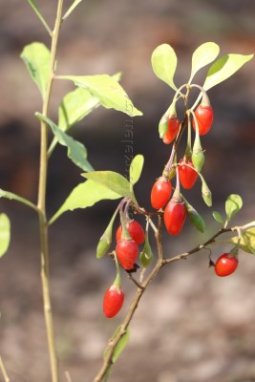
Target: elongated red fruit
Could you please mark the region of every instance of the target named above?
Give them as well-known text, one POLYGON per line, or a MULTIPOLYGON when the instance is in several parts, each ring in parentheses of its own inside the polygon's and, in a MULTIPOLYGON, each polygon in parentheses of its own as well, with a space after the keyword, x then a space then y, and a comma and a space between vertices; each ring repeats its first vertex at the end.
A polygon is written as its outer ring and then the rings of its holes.
POLYGON ((125 270, 129 270, 133 269, 138 256, 139 251, 137 243, 132 239, 122 239, 117 242, 116 248, 116 252, 118 260, 120 264, 125 270))
POLYGON ((186 219, 187 213, 187 211, 185 205, 183 201, 176 201, 175 198, 172 198, 167 205, 164 212, 164 221, 167 232, 172 235, 178 235, 181 231, 184 225, 186 219))
POLYGON ((124 294, 121 289, 114 285, 113 285, 108 289, 106 290, 103 301, 103 310, 104 314, 107 318, 111 318, 117 315, 121 308, 123 304, 124 298, 124 294))
POLYGON ((191 160, 188 160, 182 159, 179 164, 178 167, 179 176, 180 182, 183 188, 186 189, 191 189, 194 185, 198 177, 198 174, 196 170, 194 169, 193 164, 191 160))
MULTIPOLYGON (((195 111, 195 116, 197 121, 199 133, 202 136, 207 134, 211 128, 213 123, 214 113, 212 107, 209 105, 204 105, 200 104, 195 111)), ((195 130, 195 123, 193 120, 193 126, 195 130)))
MULTIPOLYGON (((138 221, 134 220, 130 220, 127 225, 127 229, 130 236, 135 242, 139 245, 143 243, 145 239, 145 235, 144 230, 140 223, 138 221)), ((122 233, 122 229, 121 224, 116 231, 116 241, 117 243, 120 239, 121 240, 122 233)))
POLYGON ((217 260, 215 264, 215 274, 221 277, 227 276, 235 272, 235 271, 238 266, 238 261, 237 257, 230 253, 223 253, 217 260))
POLYGON ((154 184, 151 191, 151 204, 153 208, 158 210, 159 209, 164 207, 170 198, 172 191, 172 187, 171 182, 164 177, 163 176, 159 178, 158 178, 154 184))
POLYGON ((167 125, 167 129, 163 137, 163 142, 166 144, 170 144, 176 137, 178 133, 180 126, 180 122, 177 117, 170 117, 168 120, 167 125))

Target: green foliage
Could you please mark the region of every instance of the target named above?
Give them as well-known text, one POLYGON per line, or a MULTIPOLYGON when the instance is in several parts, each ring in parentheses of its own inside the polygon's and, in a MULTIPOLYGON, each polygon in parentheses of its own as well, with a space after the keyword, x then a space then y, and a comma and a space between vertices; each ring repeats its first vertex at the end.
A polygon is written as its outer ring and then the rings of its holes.
POLYGON ((125 91, 118 82, 115 78, 105 74, 100 75, 82 76, 59 76, 58 78, 62 79, 71 80, 77 86, 81 88, 86 89, 90 92, 92 96, 97 97, 101 105, 108 109, 114 109, 122 112, 132 117, 142 115, 141 111, 135 108, 135 107, 125 91))
POLYGON ((248 229, 244 232, 242 232, 242 234, 241 238, 238 236, 232 238, 231 241, 233 243, 239 247, 245 252, 255 255, 255 227, 248 229))
POLYGON ((242 66, 253 58, 253 54, 249 55, 233 54, 228 54, 221 57, 215 62, 211 66, 208 71, 204 85, 204 89, 207 90, 224 81, 238 71, 242 66))
POLYGON ((37 209, 37 208, 33 203, 28 200, 13 193, 6 191, 2 189, 0 189, 0 198, 4 198, 9 200, 13 200, 18 202, 29 207, 33 209, 37 209))
POLYGON ((219 214, 221 213, 217 211, 213 211, 212 215, 213 215, 214 220, 220 224, 220 225, 224 225, 224 220, 221 214, 219 214))
POLYGON ((201 190, 202 198, 205 204, 209 207, 213 206, 212 205, 212 195, 210 190, 204 178, 203 178, 200 173, 201 182, 202 180, 202 185, 201 190))
POLYGON ((64 212, 68 211, 72 211, 78 209, 84 209, 90 207, 103 200, 114 200, 118 199, 122 197, 122 195, 118 194, 102 184, 89 180, 87 181, 82 183, 75 187, 71 192, 65 201, 51 219, 50 224, 57 220, 64 212))
POLYGON ((115 363, 118 359, 122 353, 125 349, 128 343, 129 339, 129 330, 126 330, 126 331, 123 336, 122 335, 116 346, 114 350, 112 358, 112 362, 115 363))
POLYGON ((203 218, 202 217, 192 205, 188 203, 189 202, 185 199, 184 198, 186 208, 188 213, 189 218, 191 222, 197 230, 203 233, 204 233, 206 226, 203 218))
POLYGON ((227 218, 227 220, 229 223, 231 219, 239 212, 243 205, 242 197, 236 194, 232 194, 230 195, 229 195, 225 203, 225 210, 227 218))
POLYGON ((175 90, 177 89, 174 83, 174 77, 177 65, 177 57, 174 50, 170 45, 166 44, 162 44, 155 49, 152 54, 151 61, 153 70, 156 76, 167 84, 173 89, 175 90))
POLYGON ((117 215, 118 211, 118 209, 117 209, 111 219, 108 225, 103 234, 100 238, 98 243, 96 252, 96 256, 98 259, 103 257, 108 251, 111 245, 112 241, 112 237, 113 225, 117 215))
POLYGON ((67 147, 67 154, 70 159, 74 164, 80 168, 85 171, 91 171, 94 169, 87 160, 87 150, 83 144, 75 140, 63 131, 52 121, 48 118, 44 117, 41 113, 36 113, 36 115, 39 119, 44 121, 51 129, 59 144, 63 146, 67 147))
POLYGON ((206 42, 199 46, 194 52, 192 58, 192 65, 191 74, 189 82, 190 83, 195 75, 198 71, 212 62, 216 59, 219 53, 220 49, 219 47, 216 43, 212 42, 206 42))
POLYGON ((146 233, 144 246, 141 253, 140 254, 139 258, 141 263, 144 268, 148 267, 153 257, 153 253, 149 242, 148 234, 146 233))
POLYGON ((36 84, 41 94, 43 99, 45 99, 47 89, 49 81, 50 69, 50 52, 47 47, 43 43, 35 42, 25 46, 21 54, 21 57, 24 62, 31 77, 36 84))
POLYGON ((3 213, 1 213, 0 216, 0 257, 1 257, 5 254, 8 249, 10 243, 11 231, 11 226, 10 221, 7 215, 3 213))
POLYGON ((162 139, 167 130, 168 126, 168 120, 170 116, 176 115, 176 109, 175 102, 173 102, 169 107, 165 113, 164 113, 159 122, 158 128, 159 136, 162 139))
POLYGON ((136 203, 135 197, 133 193, 131 185, 127 179, 125 177, 118 173, 111 171, 94 171, 88 173, 82 174, 84 177, 97 183, 102 185, 121 196, 124 197, 130 198, 132 200, 136 203))
POLYGON ((139 180, 140 179, 143 168, 144 163, 144 159, 143 155, 139 154, 133 158, 133 159, 130 166, 129 173, 130 182, 133 187, 139 180))

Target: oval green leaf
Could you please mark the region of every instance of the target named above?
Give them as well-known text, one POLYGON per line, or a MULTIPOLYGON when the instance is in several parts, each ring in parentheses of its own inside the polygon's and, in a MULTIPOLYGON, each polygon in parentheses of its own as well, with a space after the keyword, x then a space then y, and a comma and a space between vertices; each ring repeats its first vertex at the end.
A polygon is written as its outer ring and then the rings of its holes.
POLYGON ((195 75, 198 71, 212 62, 216 59, 219 53, 220 49, 218 45, 216 43, 212 42, 206 42, 199 46, 194 52, 192 58, 192 63, 191 76, 189 82, 190 83, 195 75))
POLYGON ((108 251, 111 245, 112 241, 112 237, 113 225, 117 215, 118 211, 118 208, 113 215, 108 225, 103 234, 100 238, 98 243, 96 252, 96 256, 98 259, 103 257, 108 251))
POLYGON ((192 205, 190 205, 186 199, 184 199, 185 205, 191 222, 197 230, 203 233, 205 232, 205 230, 206 226, 203 218, 202 217, 192 205))
POLYGON ((241 196, 237 194, 232 194, 230 195, 229 195, 225 203, 225 210, 228 221, 228 222, 239 212, 243 205, 243 202, 241 196))
POLYGON ((151 59, 152 67, 154 72, 156 76, 171 87, 172 89, 177 90, 177 88, 174 82, 174 77, 177 65, 177 57, 174 50, 170 45, 166 44, 162 44, 155 49, 152 54, 151 59))
POLYGON ((129 339, 129 331, 128 328, 124 334, 123 334, 118 342, 115 347, 114 350, 112 357, 112 363, 115 363, 118 359, 122 353, 125 349, 128 343, 129 339))
POLYGON ((21 57, 25 64, 31 77, 36 84, 41 94, 43 99, 45 98, 49 81, 50 67, 50 52, 48 48, 43 44, 38 42, 33 43, 28 45, 22 50, 21 57))
POLYGON ((221 57, 209 68, 203 88, 207 90, 226 80, 239 70, 244 64, 248 62, 253 58, 253 54, 248 55, 234 54, 228 54, 221 57))
POLYGON ((224 220, 221 214, 217 211, 213 211, 212 215, 215 221, 221 225, 224 225, 224 220))
POLYGON ((145 239, 144 247, 143 247, 142 251, 139 256, 140 261, 143 267, 146 268, 150 264, 153 257, 153 253, 149 242, 148 234, 146 234, 145 239))
POLYGON ((202 183, 201 191, 202 197, 202 198, 205 204, 209 207, 213 206, 212 205, 212 195, 210 190, 204 178, 199 173, 202 183))
POLYGON ((144 159, 143 155, 139 154, 133 158, 133 159, 131 163, 129 171, 130 181, 131 184, 134 185, 139 181, 143 168, 144 163, 144 159))
POLYGON ((0 216, 0 257, 2 257, 7 251, 9 247, 11 234, 11 226, 10 221, 7 215, 3 213, 1 213, 0 216))

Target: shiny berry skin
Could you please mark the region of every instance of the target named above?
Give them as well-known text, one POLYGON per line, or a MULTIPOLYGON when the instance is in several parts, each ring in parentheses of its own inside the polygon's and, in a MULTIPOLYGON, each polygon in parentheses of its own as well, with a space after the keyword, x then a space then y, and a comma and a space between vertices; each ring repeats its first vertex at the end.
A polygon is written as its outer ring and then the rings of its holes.
POLYGON ((158 178, 154 184, 151 191, 151 204, 153 208, 158 210, 164 207, 170 198, 172 191, 172 187, 171 182, 164 177, 162 176, 162 177, 158 178))
MULTIPOLYGON (((214 115, 214 113, 212 107, 210 106, 199 105, 195 111, 195 114, 198 125, 199 135, 202 136, 207 134, 211 128, 212 126, 214 115)), ((193 126, 195 130, 195 123, 193 120, 193 126)))
POLYGON ((114 285, 113 285, 108 289, 106 290, 103 301, 103 310, 104 314, 107 318, 111 318, 117 315, 121 308, 123 304, 124 298, 124 293, 119 288, 114 285))
POLYGON ((166 229, 168 233, 175 236, 179 234, 181 231, 184 225, 187 215, 187 211, 184 202, 180 201, 176 201, 173 197, 169 202, 166 207, 164 213, 164 221, 166 229))
MULTIPOLYGON (((138 221, 134 220, 130 220, 127 225, 127 229, 130 236, 138 245, 144 243, 145 238, 145 234, 143 228, 138 221)), ((121 241, 122 232, 122 228, 120 224, 116 232, 116 241, 117 243, 120 239, 121 241)))
POLYGON ((176 137, 178 133, 180 126, 180 121, 175 117, 170 117, 168 120, 167 125, 167 129, 163 137, 163 142, 166 144, 170 144, 176 137))
POLYGON ((194 169, 193 164, 191 160, 188 160, 182 159, 179 164, 178 167, 179 176, 180 182, 183 188, 186 189, 191 189, 194 185, 198 177, 198 174, 196 170, 194 169))
POLYGON ((138 256, 139 251, 137 243, 132 239, 122 239, 117 242, 116 248, 116 252, 118 260, 120 264, 125 270, 129 270, 133 269, 138 256))
POLYGON ((218 276, 222 277, 230 275, 235 271, 238 265, 238 260, 236 256, 234 256, 230 253, 223 253, 217 260, 215 264, 215 272, 218 276))

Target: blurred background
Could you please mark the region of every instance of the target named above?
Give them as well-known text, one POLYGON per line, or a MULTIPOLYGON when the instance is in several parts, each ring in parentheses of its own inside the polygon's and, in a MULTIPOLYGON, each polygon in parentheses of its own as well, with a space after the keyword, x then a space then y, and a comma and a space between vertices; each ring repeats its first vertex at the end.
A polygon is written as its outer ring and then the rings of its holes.
MULTIPOLYGON (((255 45, 255 2, 250 0, 215 0, 211 3, 200 0, 142 0, 138 1, 86 0, 63 26, 58 55, 58 72, 62 74, 76 74, 123 73, 122 83, 137 107, 144 112, 144 116, 133 119, 117 112, 100 109, 89 116, 73 130, 73 135, 84 143, 88 149, 90 161, 97 170, 109 169, 125 173, 125 145, 122 141, 128 124, 134 127, 134 153, 142 153, 146 158, 143 178, 137 188, 137 195, 142 205, 148 208, 150 189, 169 155, 169 147, 164 146, 158 138, 157 123, 170 101, 173 94, 164 83, 156 79, 150 65, 150 56, 156 46, 164 42, 171 44, 177 52, 180 63, 175 81, 180 84, 189 77, 191 53, 196 47, 205 41, 216 41, 221 47, 222 53, 253 53, 255 45)), ((255 281, 255 258, 246 254, 240 255, 240 265, 235 275, 225 279, 216 278, 212 269, 208 269, 208 251, 165 269, 146 293, 132 325, 129 346, 113 370, 111 382, 255 382, 255 281)), ((62 381, 65 369, 70 372, 73 382, 91 381, 101 363, 101 356, 107 340, 125 313, 135 288, 125 277, 123 282, 126 293, 126 303, 119 318, 109 321, 104 318, 101 310, 102 296, 114 277, 114 267, 109 259, 95 261, 95 247, 117 203, 102 202, 93 209, 66 214, 51 227, 50 240, 53 302, 62 381)), ((34 41, 49 43, 46 34, 25 0, 0 1, 0 187, 36 200, 39 140, 39 127, 33 113, 41 108, 39 93, 31 81, 19 56, 24 45, 34 41)), ((33 213, 16 204, 1 200, 1 211, 9 214, 12 221, 12 242, 8 253, 0 262, 0 353, 4 359, 12 382, 48 382, 49 378, 40 286, 38 229, 36 218, 33 213)), ((202 140, 207 156, 204 173, 213 193, 215 209, 223 210, 227 194, 240 193, 246 202, 237 222, 241 224, 255 217, 255 180, 254 171, 255 155, 254 62, 252 61, 234 77, 209 92, 211 102, 215 110, 215 121, 212 132, 202 140)), ((48 205, 50 215, 58 208, 73 187, 81 181, 80 172, 66 159, 64 148, 58 148, 50 162, 48 205)), ((205 235, 199 234, 187 223, 184 233, 177 239, 165 238, 167 256, 177 254, 206 239, 217 227, 200 199, 200 192, 198 184, 188 195, 191 201, 204 216, 209 228, 205 235)), ((56 117, 56 108, 64 93, 71 89, 67 83, 55 85, 51 109, 52 118, 56 117)), ((57 0, 38 0, 42 12, 52 26, 57 0)), ((222 245, 213 247, 212 257, 216 257, 229 248, 222 245)))

